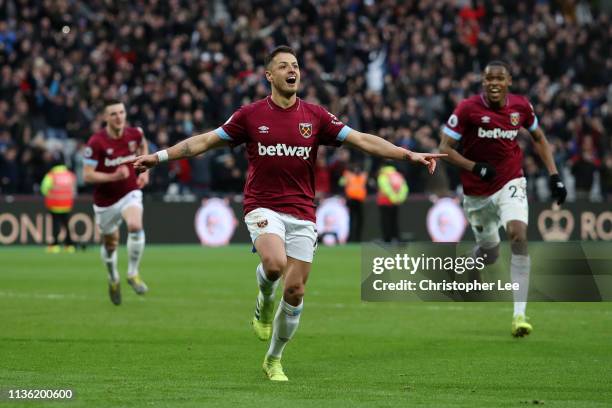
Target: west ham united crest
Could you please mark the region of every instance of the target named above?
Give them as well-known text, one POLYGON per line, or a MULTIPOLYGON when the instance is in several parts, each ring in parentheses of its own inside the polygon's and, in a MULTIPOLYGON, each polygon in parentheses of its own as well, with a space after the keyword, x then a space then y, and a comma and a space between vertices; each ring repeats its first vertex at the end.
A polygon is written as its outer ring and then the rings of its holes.
POLYGON ((304 138, 308 138, 312 136, 312 124, 310 123, 299 123, 299 129, 300 133, 304 138))
POLYGON ((514 112, 510 114, 510 121, 513 126, 517 126, 519 124, 520 120, 520 115, 518 112, 514 112))

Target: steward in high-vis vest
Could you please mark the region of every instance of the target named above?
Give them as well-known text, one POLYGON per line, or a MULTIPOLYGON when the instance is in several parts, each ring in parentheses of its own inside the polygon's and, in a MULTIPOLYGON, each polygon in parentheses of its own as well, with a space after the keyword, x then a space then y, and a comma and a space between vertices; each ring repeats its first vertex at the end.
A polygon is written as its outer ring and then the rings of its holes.
POLYGON ((350 169, 345 170, 339 182, 340 185, 344 187, 350 221, 349 226, 349 242, 360 242, 363 222, 363 204, 367 196, 367 182, 368 176, 367 172, 361 170, 357 165, 353 165, 350 169))
POLYGON ((45 198, 45 205, 47 209, 52 216, 53 222, 53 235, 54 239, 53 244, 47 247, 47 252, 53 253, 57 253, 61 251, 59 240, 62 225, 66 232, 66 237, 64 241, 65 250, 73 253, 75 249, 68 225, 69 216, 73 207, 76 188, 76 176, 64 164, 53 166, 45 176, 41 185, 41 191, 45 198))
POLYGON ((399 241, 399 206, 406 200, 409 189, 407 184, 402 174, 395 169, 392 165, 385 165, 380 169, 377 181, 378 185, 377 203, 381 214, 381 225, 384 242, 399 241))

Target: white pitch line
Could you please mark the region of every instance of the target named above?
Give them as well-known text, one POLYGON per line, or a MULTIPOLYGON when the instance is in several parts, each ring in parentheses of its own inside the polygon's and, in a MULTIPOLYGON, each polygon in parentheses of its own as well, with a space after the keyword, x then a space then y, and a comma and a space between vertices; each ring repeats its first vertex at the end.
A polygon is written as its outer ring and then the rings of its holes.
MULTIPOLYGON (((503 306, 493 305, 489 303, 485 305, 481 304, 477 307, 470 307, 460 304, 454 304, 446 302, 443 304, 426 304, 426 302, 379 302, 331 303, 325 303, 318 301, 309 303, 309 308, 320 309, 320 308, 351 309, 356 309, 366 307, 375 309, 377 304, 386 304, 385 309, 391 303, 393 311, 416 308, 420 310, 443 311, 466 311, 477 312, 481 309, 485 308, 489 311, 504 312, 508 310, 508 306, 503 306)), ((97 295, 81 295, 73 293, 29 293, 5 291, 0 291, 0 298, 35 299, 60 300, 93 300, 97 295)), ((214 304, 250 305, 252 303, 250 299, 220 299, 208 298, 197 301, 186 301, 183 299, 168 297, 146 296, 148 297, 138 297, 137 300, 155 303, 176 303, 180 304, 191 305, 203 303, 214 304)), ((588 310, 572 310, 575 314, 586 313, 596 313, 606 315, 612 315, 612 309, 593 309, 589 308, 588 310)), ((553 315, 560 314, 566 314, 569 312, 564 307, 561 311, 553 307, 538 310, 537 314, 549 314, 553 315)))

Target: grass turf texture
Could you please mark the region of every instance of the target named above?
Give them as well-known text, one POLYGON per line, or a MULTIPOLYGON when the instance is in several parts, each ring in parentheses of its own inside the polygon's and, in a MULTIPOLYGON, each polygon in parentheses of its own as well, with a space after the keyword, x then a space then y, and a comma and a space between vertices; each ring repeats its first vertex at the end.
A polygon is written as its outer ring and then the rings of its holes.
MULTIPOLYGON (((535 330, 531 337, 516 340, 510 336, 511 304, 503 303, 360 303, 360 249, 356 246, 319 249, 308 285, 305 308, 298 334, 286 349, 283 360, 290 383, 271 383, 264 378, 260 368, 268 344, 257 340, 249 327, 256 293, 254 271, 257 260, 246 245, 207 250, 196 246, 147 246, 143 259, 142 275, 151 289, 145 297, 138 297, 125 282, 126 256, 124 245, 120 252, 123 304, 116 308, 108 299, 105 273, 96 247, 84 253, 49 255, 40 247, 0 248, 0 288, 0 406, 38 406, 42 402, 7 401, 7 389, 73 389, 75 396, 72 401, 46 401, 44 407, 129 407, 276 406, 325 407, 329 406, 518 407, 542 403, 550 407, 609 407, 612 401, 612 303, 531 303, 528 308, 535 330)), ((536 244, 531 244, 532 256, 537 256, 536 244)))

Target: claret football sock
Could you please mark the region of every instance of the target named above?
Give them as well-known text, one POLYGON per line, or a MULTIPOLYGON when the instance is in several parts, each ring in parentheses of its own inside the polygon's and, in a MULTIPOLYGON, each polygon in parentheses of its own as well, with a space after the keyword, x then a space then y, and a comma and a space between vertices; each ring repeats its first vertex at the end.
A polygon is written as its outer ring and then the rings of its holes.
POLYGON ((101 256, 102 260, 106 266, 109 274, 109 281, 115 282, 119 282, 119 276, 117 268, 117 252, 115 249, 110 255, 103 244, 101 247, 101 256))
POLYGON ((145 235, 143 230, 135 232, 129 232, 127 241, 128 261, 128 277, 132 277, 138 274, 139 266, 142 255, 145 245, 145 235))
POLYGON ((301 313, 303 309, 303 301, 297 306, 293 306, 285 302, 284 299, 281 299, 273 324, 273 329, 271 341, 267 356, 275 357, 280 359, 284 348, 288 341, 292 338, 298 327, 301 313))
POLYGON ((511 279, 513 283, 519 283, 519 290, 513 292, 514 302, 514 316, 525 316, 529 285, 530 263, 530 257, 527 255, 512 254, 511 259, 511 279))

